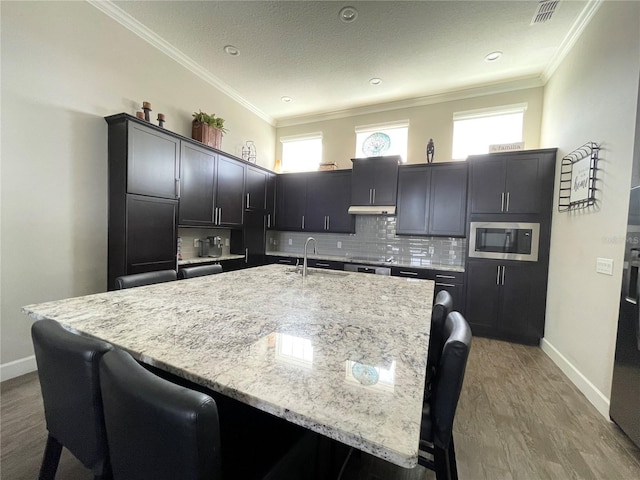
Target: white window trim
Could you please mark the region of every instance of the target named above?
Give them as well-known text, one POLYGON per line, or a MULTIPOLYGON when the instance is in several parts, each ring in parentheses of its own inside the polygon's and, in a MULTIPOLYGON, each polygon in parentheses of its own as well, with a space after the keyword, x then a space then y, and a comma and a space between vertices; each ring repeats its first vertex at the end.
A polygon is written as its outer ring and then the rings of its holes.
POLYGON ((478 109, 456 112, 453 113, 453 121, 465 120, 485 117, 518 113, 525 113, 528 107, 528 103, 521 103, 517 104, 513 104, 496 107, 490 107, 478 109))

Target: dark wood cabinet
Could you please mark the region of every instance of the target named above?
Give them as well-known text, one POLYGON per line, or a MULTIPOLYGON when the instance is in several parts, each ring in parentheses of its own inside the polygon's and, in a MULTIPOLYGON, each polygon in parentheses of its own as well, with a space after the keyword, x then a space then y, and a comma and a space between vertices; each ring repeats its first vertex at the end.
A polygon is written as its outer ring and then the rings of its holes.
POLYGON ((181 194, 179 210, 179 225, 210 227, 214 225, 214 182, 217 154, 196 145, 183 142, 181 150, 181 194))
POLYGON ((128 194, 127 200, 125 255, 125 268, 126 274, 142 273, 152 271, 177 268, 176 252, 177 248, 177 231, 176 227, 177 201, 168 199, 128 194))
POLYGON ((494 154, 470 156, 468 160, 470 170, 469 179, 470 214, 538 214, 546 212, 550 207, 552 200, 556 155, 557 149, 545 149, 519 152, 509 152, 494 154))
POLYGON ((265 171, 251 166, 247 166, 246 174, 245 197, 245 209, 266 210, 267 189, 268 173, 265 171))
POLYGON ((265 208, 266 212, 266 225, 267 229, 272 229, 276 227, 276 183, 277 175, 275 174, 268 173, 267 177, 266 196, 265 208))
POLYGON ((225 157, 199 145, 183 142, 181 152, 181 191, 179 215, 179 224, 187 226, 238 228, 242 226, 244 205, 243 201, 245 165, 232 159, 225 157))
POLYGON ((244 189, 245 165, 233 159, 224 156, 220 154, 218 158, 217 168, 215 182, 215 200, 214 209, 217 209, 217 220, 216 225, 223 227, 242 227, 243 222, 244 204, 244 189))
POLYGON ((398 169, 399 156, 390 156, 386 157, 375 157, 352 159, 353 164, 352 177, 351 205, 357 205, 366 206, 370 205, 377 206, 385 206, 396 205, 398 169))
POLYGON ((465 236, 466 227, 467 163, 457 163, 452 163, 428 165, 410 165, 400 167, 398 175, 397 220, 397 234, 460 237, 465 236))
POLYGON ((351 171, 328 171, 322 172, 295 173, 279 175, 277 179, 276 226, 280 230, 319 232, 350 233, 355 232, 355 216, 347 214, 350 202, 351 171))
POLYGON ((108 125, 108 256, 107 289, 112 290, 115 286, 115 278, 122 275, 177 268, 177 216, 179 188, 180 139, 171 135, 153 128, 126 114, 118 114, 106 118, 108 125))
POLYGON ((311 173, 307 178, 307 186, 304 230, 316 232, 355 233, 355 216, 348 214, 351 198, 351 171, 346 171, 334 171, 311 173))
POLYGON ((474 334, 499 338, 537 345, 544 334, 544 317, 546 290, 546 268, 532 262, 508 262, 493 260, 467 259, 467 288, 466 317, 470 324, 474 334))
POLYGON ((464 314, 466 301, 465 296, 465 273, 457 271, 441 270, 426 268, 392 266, 390 275, 408 278, 434 280, 434 302, 437 295, 441 290, 446 290, 451 294, 453 302, 453 309, 464 314))
POLYGON ((278 175, 277 179, 276 194, 276 225, 279 230, 283 230, 300 231, 304 229, 304 218, 306 207, 307 178, 309 174, 305 173, 294 173, 278 175))
POLYGON ((179 194, 178 190, 180 162, 180 140, 143 125, 124 120, 128 134, 127 151, 127 193, 137 194, 172 199, 177 199, 179 194))

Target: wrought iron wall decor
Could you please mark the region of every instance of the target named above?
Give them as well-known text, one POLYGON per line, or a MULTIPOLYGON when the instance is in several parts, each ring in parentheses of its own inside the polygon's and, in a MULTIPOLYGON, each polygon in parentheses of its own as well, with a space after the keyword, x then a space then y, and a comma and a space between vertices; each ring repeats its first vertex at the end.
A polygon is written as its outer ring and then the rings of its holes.
POLYGON ((597 163, 600 146, 594 142, 588 142, 562 158, 560 177, 559 201, 558 210, 561 212, 577 209, 586 208, 595 204, 597 163))

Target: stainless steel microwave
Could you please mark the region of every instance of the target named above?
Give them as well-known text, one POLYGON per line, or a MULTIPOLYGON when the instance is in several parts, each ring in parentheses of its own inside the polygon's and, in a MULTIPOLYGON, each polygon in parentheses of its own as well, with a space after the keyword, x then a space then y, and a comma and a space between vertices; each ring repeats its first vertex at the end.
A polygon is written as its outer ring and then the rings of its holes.
POLYGON ((536 262, 538 258, 540 223, 477 222, 470 222, 469 257, 536 262))

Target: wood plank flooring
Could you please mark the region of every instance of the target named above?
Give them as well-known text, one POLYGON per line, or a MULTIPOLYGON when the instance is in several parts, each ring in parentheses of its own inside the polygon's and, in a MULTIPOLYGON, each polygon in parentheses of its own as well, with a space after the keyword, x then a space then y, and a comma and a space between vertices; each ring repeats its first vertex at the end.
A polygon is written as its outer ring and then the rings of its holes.
MULTIPOLYGON (((640 480, 640 452, 616 426, 604 419, 540 349, 476 337, 473 342, 462 394, 456 417, 455 436, 460 480, 557 480, 640 480)), ((0 478, 8 480, 36 479, 46 436, 40 391, 36 372, 1 383, 0 401, 1 432, 0 478)), ((420 467, 410 470, 400 468, 365 454, 355 454, 349 459, 342 480, 434 480, 436 475, 420 467)), ((57 478, 68 480, 89 480, 93 475, 64 449, 57 478)))

